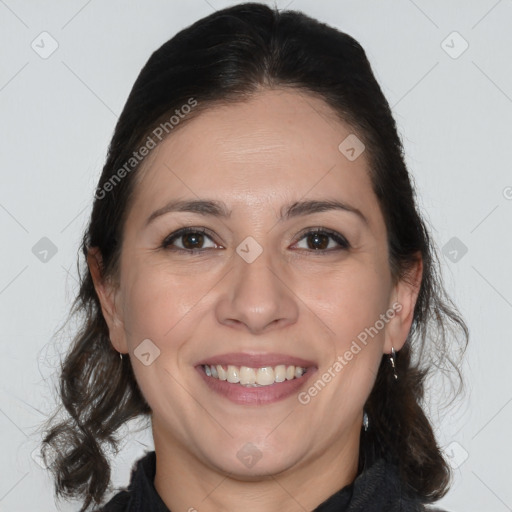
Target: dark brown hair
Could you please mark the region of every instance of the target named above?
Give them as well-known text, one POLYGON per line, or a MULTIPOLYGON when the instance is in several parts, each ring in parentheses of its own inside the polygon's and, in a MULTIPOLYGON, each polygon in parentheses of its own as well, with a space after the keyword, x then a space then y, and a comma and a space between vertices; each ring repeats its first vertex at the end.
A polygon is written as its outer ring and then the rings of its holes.
MULTIPOLYGON (((137 182, 139 163, 126 164, 162 123, 193 100, 196 106, 180 118, 176 130, 213 104, 243 101, 262 88, 290 88, 321 97, 366 145, 372 182, 387 226, 390 269, 395 280, 404 278, 420 253, 423 261, 423 275, 410 335, 396 359, 398 379, 395 383, 387 356, 383 357, 374 387, 365 406, 371 427, 361 433, 360 470, 381 456, 398 464, 405 488, 426 503, 440 499, 448 489, 450 473, 422 407, 425 380, 429 370, 443 364, 461 383, 460 374, 449 355, 451 346, 464 350, 468 336, 466 325, 445 292, 439 275, 435 249, 417 205, 393 116, 360 44, 348 35, 296 11, 278 11, 262 4, 246 3, 215 12, 184 29, 153 53, 137 78, 118 121, 95 196, 92 213, 81 247, 84 258, 92 247, 100 249, 103 278, 114 278, 117 273, 124 223, 137 182)), ((43 456, 54 476, 56 495, 83 499, 83 512, 93 503, 100 504, 110 486, 111 471, 106 448, 117 446, 116 431, 131 418, 148 417, 152 411, 139 390, 128 356, 121 360, 112 346, 89 269, 86 264, 80 272, 80 288, 70 313, 79 317, 82 324, 61 366, 59 394, 67 419, 51 418, 43 442, 43 456)), ((168 121, 166 132, 172 136, 173 126, 168 121)))

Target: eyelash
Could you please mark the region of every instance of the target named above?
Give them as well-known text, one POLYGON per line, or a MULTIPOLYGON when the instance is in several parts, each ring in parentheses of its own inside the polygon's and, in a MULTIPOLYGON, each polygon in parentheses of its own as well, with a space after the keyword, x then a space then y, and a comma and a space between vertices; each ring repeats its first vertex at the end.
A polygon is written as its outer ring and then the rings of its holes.
MULTIPOLYGON (((166 237, 162 243, 161 248, 166 250, 191 254, 196 254, 213 249, 211 248, 185 249, 178 247, 171 247, 172 243, 176 240, 188 234, 202 234, 208 236, 213 242, 212 236, 206 228, 185 227, 178 230, 166 237)), ((322 228, 314 228, 302 233, 296 243, 311 235, 319 234, 328 236, 338 243, 340 247, 333 249, 320 249, 316 250, 312 249, 298 249, 319 254, 327 254, 334 251, 347 250, 351 248, 350 244, 345 237, 334 231, 322 228)))

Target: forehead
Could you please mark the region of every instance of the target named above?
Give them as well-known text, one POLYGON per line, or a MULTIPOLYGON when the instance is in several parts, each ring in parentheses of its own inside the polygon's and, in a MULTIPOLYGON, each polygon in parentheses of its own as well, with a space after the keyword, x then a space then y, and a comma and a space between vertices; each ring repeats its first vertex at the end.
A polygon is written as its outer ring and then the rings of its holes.
POLYGON ((297 91, 286 89, 261 90, 245 101, 210 108, 203 112, 167 141, 172 148, 174 159, 193 160, 200 159, 209 154, 214 154, 222 162, 245 165, 268 159, 276 162, 289 161, 300 161, 305 156, 316 162, 329 158, 328 148, 337 150, 339 144, 351 131, 350 127, 339 121, 331 108, 320 98, 297 91))
POLYGON ((262 90, 246 101, 209 108, 203 111, 166 139, 154 149, 142 171, 142 178, 136 188, 136 201, 154 206, 172 197, 216 197, 234 205, 267 204, 273 201, 297 200, 305 196, 309 199, 340 194, 354 203, 374 200, 368 169, 368 162, 364 152, 354 160, 349 160, 339 148, 341 142, 354 135, 351 127, 340 120, 329 106, 318 97, 294 90, 262 90))

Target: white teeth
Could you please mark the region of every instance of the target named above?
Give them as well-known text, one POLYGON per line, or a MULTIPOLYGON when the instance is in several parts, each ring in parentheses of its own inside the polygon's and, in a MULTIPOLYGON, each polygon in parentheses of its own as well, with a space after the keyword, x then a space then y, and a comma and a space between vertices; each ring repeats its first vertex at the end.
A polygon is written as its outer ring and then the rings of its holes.
MULTIPOLYGON (((218 374, 218 378, 223 381, 227 380, 227 375, 226 371, 221 365, 217 365, 216 368, 218 374)), ((209 365, 205 365, 205 369, 207 366, 209 365)))
POLYGON ((264 367, 258 369, 256 376, 256 383, 263 386, 272 384, 275 382, 275 378, 274 371, 272 367, 264 367))
POLYGON ((286 366, 284 365, 279 365, 274 368, 275 377, 275 381, 278 382, 282 382, 286 380, 286 366))
POLYGON ((255 384, 256 382, 256 373, 254 369, 245 366, 241 366, 243 367, 240 367, 240 384, 245 385, 251 384, 255 384))
POLYGON ((227 381, 231 383, 237 383, 240 381, 239 372, 239 368, 232 365, 228 365, 227 370, 227 381))
POLYGON ((202 365, 207 376, 221 380, 226 380, 233 384, 238 383, 247 387, 266 386, 292 379, 302 377, 306 370, 305 368, 291 365, 278 365, 274 367, 268 367, 252 368, 244 366, 227 365, 226 369, 221 365, 202 365))

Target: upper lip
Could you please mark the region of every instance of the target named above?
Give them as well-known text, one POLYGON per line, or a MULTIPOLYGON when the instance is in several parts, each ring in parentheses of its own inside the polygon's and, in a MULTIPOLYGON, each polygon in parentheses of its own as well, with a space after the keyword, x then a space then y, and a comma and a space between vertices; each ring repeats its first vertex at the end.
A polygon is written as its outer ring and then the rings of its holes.
POLYGON ((280 365, 291 365, 306 368, 315 366, 314 362, 301 358, 289 355, 277 353, 226 353, 219 355, 211 356, 197 363, 198 366, 203 365, 225 365, 244 366, 254 368, 266 367, 280 365))

